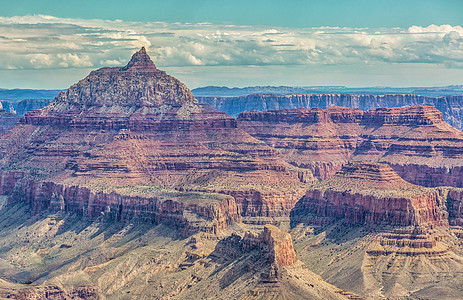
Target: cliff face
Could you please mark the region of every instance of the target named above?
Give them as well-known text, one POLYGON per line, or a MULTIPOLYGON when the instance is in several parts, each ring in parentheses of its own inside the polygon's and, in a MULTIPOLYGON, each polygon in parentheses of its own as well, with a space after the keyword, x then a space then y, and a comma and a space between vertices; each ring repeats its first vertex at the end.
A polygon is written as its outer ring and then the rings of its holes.
POLYGON ((40 109, 46 106, 51 103, 54 99, 26 99, 16 102, 5 101, 1 101, 3 108, 8 112, 16 114, 20 116, 24 115, 28 112, 32 110, 40 109))
POLYGON ((5 110, 0 108, 0 133, 2 133, 8 130, 16 125, 20 118, 21 117, 13 113, 10 113, 5 110))
POLYGON ((242 238, 236 235, 233 235, 225 240, 216 247, 216 252, 237 257, 255 250, 259 250, 260 254, 267 260, 268 266, 273 265, 278 268, 295 264, 297 260, 297 256, 293 246, 290 234, 281 231, 277 227, 268 224, 264 226, 264 230, 260 233, 248 232, 242 238), (229 252, 234 248, 238 248, 239 253, 229 252))
MULTIPOLYGON (((42 109, 31 111, 21 118, 19 124, 0 137, 0 168, 5 181, 4 194, 10 193, 14 188, 8 184, 16 180, 15 175, 8 175, 12 171, 21 173, 27 183, 18 185, 16 189, 21 190, 25 200, 39 210, 48 208, 49 204, 40 205, 41 201, 49 201, 54 193, 33 192, 29 190, 41 190, 50 184, 61 189, 56 192, 64 197, 66 210, 77 211, 84 210, 83 214, 95 218, 109 205, 117 220, 128 220, 141 212, 154 215, 156 220, 160 219, 157 200, 138 199, 147 206, 132 208, 136 200, 115 195, 121 187, 153 186, 177 190, 185 200, 185 192, 205 191, 235 196, 240 199, 228 208, 230 215, 241 214, 245 216, 261 216, 288 215, 295 202, 303 195, 305 183, 312 180, 310 172, 290 165, 278 158, 275 150, 238 128, 236 120, 224 113, 207 109, 200 105, 185 84, 157 69, 143 48, 135 53, 126 67, 104 68, 92 72, 85 78, 57 96, 51 104, 42 109), (63 193, 72 187, 85 192, 76 199, 63 193), (95 199, 99 203, 94 213, 92 205, 86 205, 95 199), (265 195, 252 200, 242 194, 265 195), (281 197, 287 190, 291 196, 281 197), (31 181, 38 186, 30 189, 31 181)), ((228 224, 219 213, 206 212, 204 217, 221 224, 228 224)), ((185 208, 181 201, 173 201, 178 210, 183 212, 194 208, 185 208)))
MULTIPOLYGON (((447 204, 449 212, 449 221, 450 225, 455 226, 463 226, 463 189, 451 189, 448 193, 448 202, 447 204)), ((458 235, 463 238, 463 232, 458 235)))
POLYGON ((329 178, 345 164, 350 161, 374 161, 388 163, 407 181, 424 186, 462 186, 463 133, 445 123, 441 113, 433 107, 416 105, 408 108, 381 108, 365 112, 357 109, 334 107, 325 110, 317 108, 259 112, 255 111, 242 113, 238 118, 238 126, 255 137, 280 150, 280 156, 288 162, 296 166, 309 169, 318 177, 322 179, 329 178))
POLYGON ((360 109, 364 111, 379 108, 403 107, 417 105, 424 105, 433 106, 442 112, 444 119, 451 125, 459 129, 463 129, 463 96, 428 97, 410 94, 388 95, 364 95, 342 94, 304 94, 282 95, 256 94, 252 95, 237 97, 197 97, 200 102, 209 104, 221 111, 233 116, 238 116, 241 112, 257 110, 261 111, 302 108, 321 108, 325 109, 334 106, 340 106, 360 109))
POLYGON ((282 232, 276 227, 272 225, 266 225, 262 234, 262 240, 270 249, 269 253, 270 253, 274 262, 278 266, 287 266, 292 265, 296 263, 297 259, 296 253, 293 246, 291 236, 287 233, 282 232))
POLYGON ((346 166, 339 172, 329 179, 321 182, 310 187, 306 194, 297 204, 291 213, 292 221, 296 223, 301 222, 323 225, 332 223, 339 219, 344 219, 351 224, 364 224, 374 226, 382 225, 403 226, 423 226, 448 225, 446 209, 442 204, 437 190, 418 186, 409 183, 400 178, 389 165, 372 163, 355 163, 346 166))
MULTIPOLYGON (((22 202, 30 205, 33 214, 37 214, 45 210, 56 212, 61 211, 79 215, 88 220, 94 220, 101 218, 111 221, 152 223, 157 224, 163 223, 176 228, 185 236, 199 231, 216 234, 234 222, 240 222, 241 218, 238 212, 235 201, 232 197, 216 194, 186 193, 158 190, 154 192, 150 187, 123 188, 115 192, 93 192, 88 188, 77 186, 66 186, 49 182, 39 182, 32 180, 24 180, 16 184, 10 197, 15 202, 22 202)), ((6 191, 11 184, 11 180, 5 184, 6 191)))

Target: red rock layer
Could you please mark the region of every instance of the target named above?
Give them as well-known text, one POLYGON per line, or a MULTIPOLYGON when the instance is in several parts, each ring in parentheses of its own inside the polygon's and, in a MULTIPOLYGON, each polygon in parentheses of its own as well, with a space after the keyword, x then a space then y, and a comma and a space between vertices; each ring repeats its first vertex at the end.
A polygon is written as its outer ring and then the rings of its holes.
POLYGON ((333 177, 310 187, 306 194, 296 205, 291 213, 292 221, 297 222, 304 222, 319 225, 323 225, 332 223, 339 219, 343 219, 352 224, 410 226, 425 226, 444 225, 448 224, 445 214, 445 207, 441 207, 438 190, 413 185, 400 178, 388 165, 372 163, 358 163, 346 166, 333 177))
POLYGON ((267 258, 267 265, 274 265, 278 268, 295 264, 297 260, 297 255, 292 243, 292 239, 290 234, 281 231, 275 226, 267 224, 262 232, 258 233, 252 232, 247 232, 242 238, 235 234, 221 241, 216 247, 216 251, 222 254, 226 254, 232 257, 239 257, 254 250, 259 250, 259 256, 263 258, 267 258), (238 247, 239 253, 234 252, 238 247))
POLYGON ((410 182, 426 186, 463 186, 463 134, 443 121, 442 114, 433 107, 417 105, 404 108, 383 108, 364 112, 357 109, 334 107, 327 109, 302 109, 261 112, 244 112, 238 118, 238 126, 253 136, 280 150, 280 156, 288 162, 299 167, 310 169, 319 179, 329 178, 345 164, 351 161, 374 161, 386 163, 392 166, 400 176, 410 182))
POLYGON ((135 196, 113 192, 109 193, 101 192, 96 193, 84 187, 74 186, 66 186, 49 182, 39 182, 31 180, 23 180, 10 197, 15 201, 19 201, 30 205, 33 214, 49 209, 53 211, 64 211, 79 214, 88 219, 93 220, 101 217, 107 220, 127 222, 145 222, 157 224, 161 223, 176 227, 185 235, 191 234, 200 231, 216 234, 234 222, 239 222, 241 218, 238 213, 236 203, 232 197, 210 195, 210 201, 195 201, 195 198, 201 199, 201 195, 187 195, 180 193, 152 195, 148 193, 142 196, 135 196))
MULTIPOLYGON (((40 110, 30 112, 21 119, 19 124, 0 137, 0 172, 6 181, 15 181, 15 175, 6 175, 11 169, 22 173, 26 179, 43 184, 53 183, 58 186, 76 186, 87 189, 90 193, 127 186, 155 186, 180 190, 199 190, 210 189, 227 194, 238 194, 248 191, 265 191, 263 200, 254 203, 257 207, 240 211, 243 215, 252 214, 279 215, 283 206, 287 215, 301 193, 304 182, 312 180, 310 171, 298 169, 277 158, 275 149, 256 139, 237 127, 236 120, 223 113, 203 108, 184 84, 156 68, 144 49, 136 53, 125 67, 103 68, 92 72, 87 77, 60 94, 50 105, 40 110), (298 189, 298 194, 290 199, 282 199, 281 193, 298 189), (224 186, 231 177, 241 177, 237 186, 224 186), (224 174, 217 187, 212 183, 217 172, 224 174), (268 185, 273 180, 267 178, 278 178, 282 186, 268 185)), ((87 204, 93 197, 76 199, 78 208, 89 209, 88 214, 94 216, 87 204)), ((117 196, 104 196, 109 203, 121 201, 117 196)), ((7 194, 14 188, 7 183, 2 193, 7 194)), ((35 198, 31 196, 28 201, 32 204, 35 198)), ((17 188, 24 189, 28 185, 22 185, 17 188)))
POLYGON ((266 225, 262 234, 262 239, 265 244, 269 245, 270 252, 274 258, 274 262, 279 266, 286 266, 294 264, 297 260, 297 256, 294 248, 292 243, 292 239, 290 234, 282 232, 276 227, 272 225, 266 225))
POLYGON ((374 95, 368 94, 364 95, 344 94, 296 94, 288 95, 264 94, 255 94, 238 97, 197 97, 200 102, 209 104, 221 111, 233 116, 237 116, 241 113, 247 111, 261 111, 304 108, 328 108, 334 106, 340 106, 360 109, 365 111, 378 108, 399 107, 404 107, 416 105, 427 105, 435 107, 442 113, 446 122, 461 130, 462 128, 463 112, 462 108, 463 96, 459 95, 439 97, 427 97, 410 94, 386 95, 374 95))

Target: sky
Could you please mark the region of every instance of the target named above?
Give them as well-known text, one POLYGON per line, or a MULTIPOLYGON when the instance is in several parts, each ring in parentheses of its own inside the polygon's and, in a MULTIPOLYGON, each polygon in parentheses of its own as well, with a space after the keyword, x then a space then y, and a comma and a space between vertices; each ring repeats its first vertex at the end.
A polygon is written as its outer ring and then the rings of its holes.
POLYGON ((24 0, 20 1, 0 0, 0 88, 25 88, 64 89, 87 75, 91 70, 105 66, 124 66, 133 52, 144 46, 157 66, 184 82, 191 88, 210 85, 230 86, 275 85, 303 86, 324 85, 341 85, 351 87, 380 86, 439 86, 463 83, 463 0, 403 0, 399 1, 331 0, 242 1, 204 0, 189 1, 185 0, 153 1, 132 0, 92 1, 24 0))

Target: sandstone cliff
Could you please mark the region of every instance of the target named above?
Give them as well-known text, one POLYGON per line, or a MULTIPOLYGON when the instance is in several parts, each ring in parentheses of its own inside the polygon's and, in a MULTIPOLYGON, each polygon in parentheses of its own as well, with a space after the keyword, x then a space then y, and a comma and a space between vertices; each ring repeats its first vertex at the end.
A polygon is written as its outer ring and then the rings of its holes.
POLYGON ((459 129, 463 129, 463 106, 463 95, 435 97, 428 97, 411 94, 385 95, 373 95, 335 94, 301 94, 285 95, 263 94, 254 94, 252 95, 237 97, 197 97, 200 102, 209 104, 221 111, 233 116, 237 116, 242 112, 255 110, 261 111, 302 108, 321 108, 325 109, 334 106, 348 107, 360 109, 364 111, 379 108, 405 107, 416 105, 424 105, 433 106, 439 110, 443 115, 445 120, 451 125, 459 129))
POLYGON ((371 226, 415 226, 432 227, 436 225, 448 225, 446 207, 442 205, 438 191, 434 189, 417 186, 409 183, 398 176, 390 166, 384 164, 370 163, 354 163, 345 166, 331 178, 311 186, 304 197, 297 204, 291 213, 292 223, 304 222, 309 224, 324 225, 333 223, 340 219, 344 219, 348 224, 363 224, 371 226))
POLYGON ((259 112, 255 111, 242 113, 238 118, 238 126, 255 137, 280 150, 280 156, 288 162, 296 166, 310 169, 318 178, 325 179, 331 176, 349 161, 375 161, 387 163, 393 167, 401 177, 412 183, 427 186, 463 186, 462 176, 463 133, 445 123, 440 112, 433 107, 418 105, 406 108, 381 108, 365 112, 357 109, 334 107, 325 110, 317 108, 259 112))
POLYGON ((301 260, 331 283, 373 299, 402 297, 414 299, 419 299, 425 296, 431 299, 460 299, 463 292, 448 281, 460 282, 459 274, 463 269, 461 215, 462 200, 460 188, 428 188, 412 184, 402 179, 389 165, 376 163, 352 163, 346 165, 332 177, 311 186, 304 197, 299 201, 291 212, 292 230, 291 234, 296 241, 295 245, 301 260))

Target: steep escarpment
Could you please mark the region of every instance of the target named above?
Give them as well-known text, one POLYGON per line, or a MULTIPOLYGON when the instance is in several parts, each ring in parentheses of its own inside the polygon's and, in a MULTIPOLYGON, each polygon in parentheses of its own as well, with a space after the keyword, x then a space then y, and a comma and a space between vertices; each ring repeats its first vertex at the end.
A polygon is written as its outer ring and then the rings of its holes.
POLYGON ((183 192, 146 186, 121 187, 110 192, 106 191, 94 192, 87 188, 78 186, 67 186, 56 184, 52 182, 39 182, 32 180, 22 180, 15 188, 10 197, 16 202, 26 203, 30 206, 33 216, 47 210, 54 212, 66 212, 78 215, 88 220, 104 219, 108 221, 119 222, 136 222, 158 224, 163 223, 178 229, 184 235, 189 235, 199 231, 216 234, 233 223, 241 220, 234 198, 220 194, 189 192, 183 192))
POLYGON ((291 214, 293 223, 304 222, 311 224, 322 225, 331 224, 342 218, 351 224, 364 224, 372 226, 421 226, 448 225, 447 214, 444 207, 440 207, 439 193, 434 189, 417 186, 404 181, 389 165, 373 163, 353 163, 345 166, 331 178, 311 186, 304 197, 297 203, 291 214))
POLYGON ((459 274, 463 269, 463 252, 461 248, 461 208, 460 189, 444 188, 427 188, 411 184, 400 178, 389 165, 374 163, 353 163, 345 166, 336 175, 309 188, 306 194, 296 205, 291 214, 292 232, 301 260, 331 283, 373 299, 404 297, 419 299, 425 295, 432 299, 441 297, 452 299, 461 297, 462 293, 460 289, 453 286, 461 283, 459 274))
POLYGON ((32 110, 40 109, 46 106, 51 103, 54 99, 26 99, 16 102, 12 102, 4 100, 5 101, 1 101, 3 108, 8 112, 16 114, 20 116, 24 115, 28 112, 32 110))
POLYGON ((365 111, 378 108, 404 107, 416 105, 423 105, 432 106, 438 109, 442 113, 445 120, 451 125, 458 129, 462 129, 463 111, 463 96, 459 95, 452 96, 432 97, 428 97, 411 94, 385 95, 379 95, 331 94, 301 94, 285 95, 263 94, 255 94, 251 95, 238 97, 197 97, 200 102, 209 104, 221 111, 233 116, 237 116, 242 112, 255 110, 260 111, 303 108, 321 108, 325 109, 333 106, 337 106, 361 109, 365 111))
MULTIPOLYGON (((158 220, 160 203, 158 197, 138 199, 126 198, 118 192, 123 187, 151 186, 176 191, 180 194, 172 202, 181 216, 204 210, 204 217, 219 229, 240 218, 234 217, 224 223, 221 213, 254 217, 288 216, 295 203, 304 193, 304 186, 313 179, 309 171, 297 168, 279 159, 274 149, 238 128, 236 120, 225 114, 200 105, 186 86, 175 78, 156 68, 144 48, 134 54, 125 67, 103 68, 92 72, 85 78, 59 94, 51 104, 39 110, 31 111, 21 118, 18 125, 0 137, 0 168, 4 182, 3 191, 6 195, 15 189, 35 208, 48 209, 49 205, 40 205, 43 201, 47 202, 53 193, 39 191, 42 187, 51 186, 59 187, 57 193, 64 197, 64 209, 71 212, 83 210, 84 215, 96 217, 108 207, 117 215, 116 219, 126 221, 139 216, 140 210, 158 220), (217 194, 224 199, 236 197, 235 203, 229 207, 218 205, 229 212, 223 211, 216 213, 216 207, 190 206, 190 198, 203 199, 201 192, 217 194), (82 192, 77 200, 62 193, 77 187, 82 192), (130 205, 139 200, 143 204, 134 214, 130 205), (30 181, 37 183, 37 192, 29 192, 30 181), (100 202, 94 212, 91 204, 94 198, 100 202), (14 186, 10 186, 20 178, 21 182, 14 186), (187 193, 194 193, 187 197, 183 197, 187 193)), ((18 201, 21 197, 12 195, 9 201, 18 201)), ((217 230, 204 227, 198 226, 206 231, 217 230)))
POLYGON ((239 127, 271 146, 280 150, 280 156, 289 163, 302 168, 308 168, 318 177, 322 179, 329 178, 345 164, 351 161, 374 161, 387 163, 393 167, 401 177, 412 183, 427 186, 462 186, 463 133, 444 122, 441 113, 433 107, 417 105, 406 108, 381 108, 365 112, 357 109, 334 107, 325 110, 317 108, 259 112, 255 111, 242 113, 238 118, 239 127))

